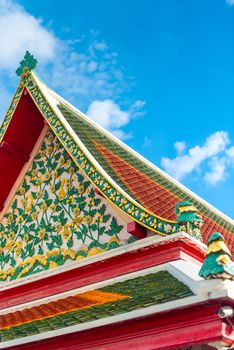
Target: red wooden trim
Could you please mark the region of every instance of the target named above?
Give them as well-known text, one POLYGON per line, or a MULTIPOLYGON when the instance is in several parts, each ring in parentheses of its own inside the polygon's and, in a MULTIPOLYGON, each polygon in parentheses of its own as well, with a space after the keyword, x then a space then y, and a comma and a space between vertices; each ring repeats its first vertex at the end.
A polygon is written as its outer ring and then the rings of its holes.
POLYGON ((112 257, 84 266, 78 267, 68 271, 62 272, 58 274, 7 289, 0 292, 0 309, 38 299, 98 282, 114 277, 172 261, 177 260, 181 258, 190 262, 193 258, 196 262, 204 260, 204 254, 194 246, 190 246, 188 243, 181 241, 175 241, 173 242, 168 242, 162 245, 153 245, 112 257))
POLYGON ((29 154, 26 153, 18 148, 17 148, 13 145, 5 141, 4 141, 0 144, 0 148, 6 152, 10 153, 12 155, 16 158, 20 160, 25 163, 29 160, 29 154))
POLYGON ((134 221, 133 222, 129 222, 127 225, 127 232, 131 234, 137 238, 139 239, 147 237, 146 236, 146 228, 141 225, 138 223, 134 221))
POLYGON ((140 318, 132 320, 128 320, 88 330, 60 336, 31 343, 17 346, 9 347, 8 350, 27 350, 31 349, 38 350, 83 350, 87 349, 92 350, 128 350, 132 349, 143 350, 170 350, 182 347, 221 341, 225 341, 229 346, 233 341, 233 332, 229 324, 219 318, 217 314, 218 309, 221 307, 221 303, 212 303, 210 304, 205 303, 188 308, 184 308, 140 318))
POLYGON ((3 203, 0 199, 0 213, 4 207, 4 201, 3 203))
POLYGON ((28 161, 30 154, 41 133, 44 123, 44 119, 29 95, 22 94, 15 111, 4 135, 0 149, 0 161, 1 167, 5 170, 0 172, 0 202, 4 203, 10 192, 26 161, 28 161))

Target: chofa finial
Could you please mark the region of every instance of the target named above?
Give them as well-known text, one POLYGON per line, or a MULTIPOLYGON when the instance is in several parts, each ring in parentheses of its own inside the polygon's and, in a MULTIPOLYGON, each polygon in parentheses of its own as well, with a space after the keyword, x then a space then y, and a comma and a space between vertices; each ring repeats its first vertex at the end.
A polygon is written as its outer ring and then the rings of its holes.
POLYGON ((28 51, 27 50, 24 56, 24 58, 20 63, 20 65, 16 71, 16 74, 19 76, 23 77, 27 75, 30 71, 36 68, 37 64, 37 59, 28 51))
POLYGON ((198 214, 198 209, 191 202, 187 201, 183 201, 176 204, 174 211, 177 216, 178 216, 177 221, 178 221, 180 225, 180 229, 188 233, 195 238, 199 240, 203 240, 201 235, 200 230, 203 224, 203 220, 200 214, 198 214))
POLYGON ((219 232, 215 232, 209 237, 208 242, 208 248, 206 252, 206 257, 199 273, 200 276, 206 279, 218 278, 225 279, 230 279, 234 280, 234 263, 231 259, 231 253, 226 244, 224 236, 219 232))

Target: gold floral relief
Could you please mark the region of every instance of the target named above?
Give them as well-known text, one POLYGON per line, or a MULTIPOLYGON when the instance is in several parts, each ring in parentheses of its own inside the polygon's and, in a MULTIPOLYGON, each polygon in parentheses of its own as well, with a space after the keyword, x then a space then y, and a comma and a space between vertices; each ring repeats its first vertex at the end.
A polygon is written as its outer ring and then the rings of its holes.
POLYGON ((93 186, 71 159, 52 131, 48 131, 41 146, 23 180, 8 210, 4 216, 0 224, 0 281, 11 280, 60 266, 67 262, 82 259, 120 246, 124 243, 132 241, 132 237, 123 230, 124 224, 120 218, 114 217, 104 198, 96 194, 93 186))

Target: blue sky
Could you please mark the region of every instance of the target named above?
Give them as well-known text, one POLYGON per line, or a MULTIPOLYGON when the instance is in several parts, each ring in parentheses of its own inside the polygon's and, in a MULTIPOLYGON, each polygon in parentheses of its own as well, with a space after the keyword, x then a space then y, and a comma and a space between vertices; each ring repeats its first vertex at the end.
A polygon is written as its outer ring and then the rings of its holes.
POLYGON ((25 0, 14 1, 0 0, 0 111, 2 119, 17 84, 17 78, 14 72, 25 51, 29 49, 39 60, 38 74, 47 84, 150 160, 171 174, 192 190, 228 215, 234 218, 234 127, 233 123, 234 107, 234 0, 111 0, 68 0, 64 1, 42 0, 37 2, 25 0))

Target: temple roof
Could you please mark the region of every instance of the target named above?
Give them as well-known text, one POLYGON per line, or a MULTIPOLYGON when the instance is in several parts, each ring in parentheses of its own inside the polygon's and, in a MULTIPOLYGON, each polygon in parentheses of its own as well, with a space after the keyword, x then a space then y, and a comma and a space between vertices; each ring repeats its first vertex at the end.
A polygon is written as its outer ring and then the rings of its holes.
POLYGON ((22 75, 20 83, 0 130, 0 138, 2 139, 9 125, 18 103, 23 93, 27 91, 45 119, 73 159, 81 168, 101 193, 105 197, 132 219, 149 229, 157 233, 165 235, 178 232, 178 225, 174 211, 175 205, 181 201, 191 201, 201 213, 204 221, 202 232, 205 243, 210 234, 215 231, 219 231, 226 236, 229 247, 233 248, 234 228, 233 220, 222 213, 140 155, 96 123, 49 88, 32 71, 22 75))
MULTIPOLYGON (((205 243, 211 233, 215 231, 221 231, 227 238, 229 246, 233 246, 233 242, 234 224, 232 219, 228 217, 198 196, 170 176, 136 152, 110 133, 100 126, 45 85, 32 73, 34 78, 45 96, 53 106, 54 110, 59 117, 64 119, 75 134, 76 139, 83 148, 85 153, 94 160, 96 165, 108 180, 109 178, 115 189, 120 189, 127 199, 129 198, 140 207, 144 208, 145 212, 152 213, 156 218, 160 217, 173 222, 177 221, 174 212, 175 205, 181 201, 191 201, 201 213, 204 220, 204 225, 201 229, 205 243)), ((152 226, 145 225, 152 229, 152 226)))

